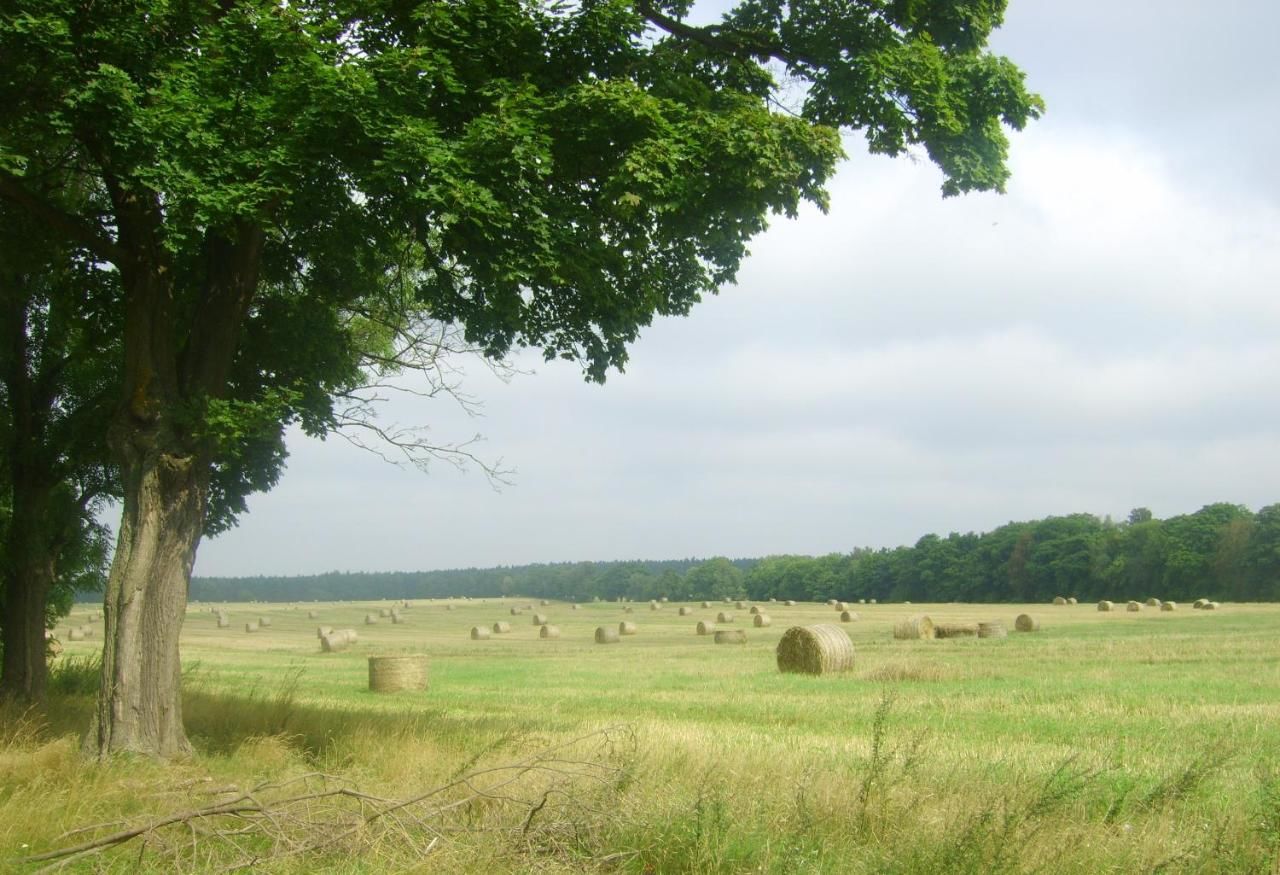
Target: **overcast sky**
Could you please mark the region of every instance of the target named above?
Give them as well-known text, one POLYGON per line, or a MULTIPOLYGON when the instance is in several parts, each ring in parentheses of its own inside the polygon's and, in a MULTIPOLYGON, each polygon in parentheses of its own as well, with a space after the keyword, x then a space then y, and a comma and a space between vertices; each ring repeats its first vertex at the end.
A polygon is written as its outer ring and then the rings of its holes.
POLYGON ((483 433, 479 454, 516 469, 512 485, 495 492, 482 474, 435 466, 429 475, 389 466, 333 437, 322 443, 291 435, 289 468, 274 492, 254 498, 238 529, 202 544, 196 575, 300 574, 330 570, 416 570, 554 561, 809 554, 912 543, 926 532, 982 531, 1012 520, 1083 511, 1120 517, 1139 505, 1166 517, 1221 500, 1257 507, 1280 501, 1280 176, 1277 168, 1280 5, 1271 0, 1013 1, 994 48, 1017 61, 1050 106, 1047 116, 1013 139, 1009 193, 941 200, 939 172, 929 163, 865 157, 858 138, 846 140, 851 156, 832 185, 832 210, 781 221, 757 241, 736 285, 696 307, 690 318, 655 323, 632 349, 628 370, 601 387, 584 383, 574 365, 520 359, 533 373, 504 384, 472 366, 465 387, 484 402, 483 418, 469 420, 441 400, 396 406, 394 421, 429 424, 441 442, 483 433))

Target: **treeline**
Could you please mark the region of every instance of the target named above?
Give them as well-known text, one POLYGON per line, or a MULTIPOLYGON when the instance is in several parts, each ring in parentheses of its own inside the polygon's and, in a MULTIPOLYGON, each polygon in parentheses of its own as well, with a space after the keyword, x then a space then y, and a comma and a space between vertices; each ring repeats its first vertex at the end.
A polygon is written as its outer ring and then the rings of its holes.
POLYGON ((643 562, 584 562, 425 572, 339 573, 295 577, 195 578, 190 597, 209 601, 284 601, 515 595, 572 600, 667 597, 676 600, 733 597, 813 600, 875 598, 882 601, 1038 602, 1062 595, 1086 600, 1158 597, 1178 601, 1202 597, 1234 601, 1280 601, 1280 505, 1270 505, 1255 513, 1240 505, 1217 503, 1188 514, 1157 520, 1146 508, 1135 509, 1124 522, 1082 513, 1007 524, 989 532, 924 536, 913 546, 856 550, 816 557, 788 555, 751 559, 678 560, 643 562))

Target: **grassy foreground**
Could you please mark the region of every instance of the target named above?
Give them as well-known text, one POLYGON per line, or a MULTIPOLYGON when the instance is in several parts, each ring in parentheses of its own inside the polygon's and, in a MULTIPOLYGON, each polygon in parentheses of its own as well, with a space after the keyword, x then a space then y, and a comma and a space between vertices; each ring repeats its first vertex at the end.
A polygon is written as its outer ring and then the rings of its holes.
POLYGON ((191 605, 184 628, 185 718, 198 755, 174 766, 134 760, 94 765, 77 754, 92 697, 86 668, 102 641, 66 642, 46 711, 0 713, 0 869, 29 873, 57 860, 26 864, 19 859, 178 816, 174 824, 70 860, 68 871, 455 872, 740 872, 805 873, 982 872, 1280 872, 1280 605, 1225 605, 1213 613, 1190 610, 1098 613, 1093 606, 853 605, 860 619, 844 625, 858 651, 854 672, 836 678, 783 675, 776 670, 773 648, 789 625, 839 621, 827 605, 763 605, 774 623, 754 629, 748 612, 719 604, 678 617, 677 606, 535 606, 563 631, 560 639, 540 639, 522 599, 413 603, 401 625, 364 625, 365 614, 391 604, 227 605, 233 625, 219 630, 208 605, 191 605), (377 694, 367 691, 367 656, 388 653, 429 653, 432 679, 426 693, 377 694), (893 641, 892 623, 917 612, 943 622, 1004 619, 1009 638, 893 641), (748 631, 746 645, 716 645, 693 629, 725 609, 748 631), (320 624, 357 628, 360 640, 347 652, 322 654, 314 630, 320 624), (593 643, 594 628, 636 621, 639 634, 612 646, 593 643), (512 633, 472 642, 470 627, 510 621, 512 633), (1016 634, 1013 619, 1025 610, 1042 620, 1041 632, 1016 634), (248 635, 243 624, 264 615, 272 627, 248 635))

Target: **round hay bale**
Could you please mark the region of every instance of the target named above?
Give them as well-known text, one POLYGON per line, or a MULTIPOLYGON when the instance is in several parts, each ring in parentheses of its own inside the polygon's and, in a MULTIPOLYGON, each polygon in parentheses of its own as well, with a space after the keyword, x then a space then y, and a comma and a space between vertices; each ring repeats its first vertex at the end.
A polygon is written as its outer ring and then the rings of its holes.
POLYGON ((719 630, 714 633, 714 644, 745 644, 747 640, 745 630, 741 629, 733 629, 731 630, 719 630))
POLYGON ((314 619, 318 618, 318 611, 308 611, 308 619, 314 619))
POLYGON ((258 623, 253 621, 245 623, 245 633, 255 633, 258 631, 259 627, 258 623))
POLYGON ((618 631, 620 635, 628 636, 637 634, 637 625, 633 622, 627 621, 623 621, 618 624, 618 631))
POLYGON ((553 625, 545 624, 540 627, 539 633, 539 637, 544 639, 559 638, 561 634, 559 627, 553 625))
POLYGON ((1161 600, 1157 598, 1151 597, 1146 600, 1145 604, 1149 607, 1160 607, 1161 603, 1161 600))
POLYGON ((1208 599, 1200 598, 1195 600, 1193 604, 1193 609, 1203 609, 1205 605, 1209 603, 1208 599))
POLYGON ((827 600, 827 605, 834 608, 837 603, 836 599, 832 598, 827 600))
POLYGON ((1126 606, 1126 611, 1131 612, 1139 612, 1142 608, 1142 604, 1136 601, 1130 600, 1126 606))
POLYGON ((789 599, 784 601, 784 605, 790 607, 795 606, 796 602, 789 599))
POLYGON ((489 628, 482 626, 473 626, 470 631, 470 636, 471 640, 487 640, 492 636, 489 628))
POLYGON ((333 627, 327 626, 318 626, 316 632, 318 640, 334 632, 333 627))
POLYGON ((687 616, 692 614, 693 610, 690 606, 681 606, 678 610, 679 616, 687 616))
POLYGON ((455 606, 452 604, 446 604, 443 608, 447 611, 451 611, 455 610, 455 606))
POLYGON ((625 608, 624 606, 624 613, 628 614, 633 613, 634 608, 630 606, 626 606, 625 608))
POLYGON ((1061 596, 1057 596, 1052 600, 1052 604, 1056 606, 1065 606, 1067 603, 1067 599, 1061 596))
POLYGON ((1113 609, 1113 603, 1108 600, 1100 600, 1097 605, 1097 610, 1100 612, 1111 612, 1113 609))
POLYGON ((510 615, 517 616, 521 614, 521 609, 517 607, 513 606, 509 610, 510 615))
POLYGON ((858 604, 863 605, 867 603, 865 598, 863 598, 858 600, 858 604))
POLYGON ((877 604, 877 599, 873 598, 872 598, 868 600, 868 604, 873 605, 877 604))
POLYGON ((1209 611, 1216 611, 1220 607, 1220 603, 1213 601, 1208 601, 1202 608, 1202 610, 1209 611))
POLYGON ((712 607, 711 601, 703 601, 700 606, 704 609, 708 609, 712 607))
POLYGON ((393 611, 391 615, 391 619, 393 624, 401 624, 405 621, 403 617, 398 611, 393 611))
POLYGON ((620 643, 619 630, 611 626, 601 626, 596 628, 594 637, 595 643, 599 644, 620 643))
POLYGON ((407 691, 425 691, 428 687, 428 656, 421 654, 389 656, 368 656, 369 689, 374 692, 387 693, 407 691))
POLYGON ((338 652, 347 649, 350 643, 345 635, 339 634, 327 634, 320 638, 321 651, 326 653, 333 652, 338 652))
POLYGON ((224 615, 217 616, 217 628, 228 628, 230 625, 230 621, 228 617, 224 615))
POLYGON ((931 619, 926 615, 916 615, 895 624, 893 631, 894 638, 900 640, 931 639, 935 637, 935 628, 931 619))
POLYGON ((716 621, 718 623, 730 623, 734 621, 733 615, 722 611, 717 614, 716 621))
POLYGON ((1040 624, 1038 620, 1030 615, 1025 613, 1017 616, 1015 620, 1015 629, 1019 632, 1036 632, 1040 630, 1040 624))
POLYGON ((548 624, 548 619, 546 615, 538 613, 532 614, 532 626, 544 626, 548 624))
POLYGON ((649 606, 651 611, 656 611, 660 609, 659 603, 655 600, 650 600, 649 606))
POLYGON ((1067 597, 1067 605, 1077 605, 1078 601, 1076 597, 1067 597))
POLYGON ((379 617, 372 613, 367 613, 364 621, 366 625, 372 625, 377 624, 379 617))
POLYGON ((977 623, 939 623, 934 626, 935 638, 942 639, 969 637, 977 637, 979 629, 977 623))
POLYGON ((573 604, 570 606, 572 610, 576 611, 580 609, 580 606, 577 604, 573 604))
POLYGON ((841 612, 840 617, 841 622, 852 622, 858 620, 858 615, 850 610, 845 610, 841 612))
POLYGON ((754 614, 753 625, 758 628, 771 626, 771 618, 768 614, 762 613, 754 614))
POLYGON ((70 630, 69 629, 68 638, 71 641, 81 641, 85 639, 85 635, 82 629, 75 628, 70 630))
POLYGON ((747 604, 742 601, 737 601, 733 604, 735 604, 735 610, 747 610, 747 604))
POLYGON ((1177 610, 1177 603, 1170 601, 1164 601, 1161 605, 1161 612, 1171 612, 1177 610))
POLYGON ((838 612, 843 612, 848 609, 848 605, 842 601, 837 601, 833 608, 838 612))
POLYGON ((492 626, 492 633, 499 634, 509 633, 511 630, 511 626, 509 622, 503 621, 497 621, 492 626))
POLYGON ((542 599, 540 602, 541 607, 542 606, 548 606, 550 605, 550 601, 546 599, 542 599))
POLYGON ((1007 630, 1003 622, 996 620, 996 621, 978 622, 978 638, 1004 638, 1008 635, 1007 630))
POLYGON ((379 618, 389 618, 391 615, 391 610, 387 608, 383 608, 379 610, 379 618))
POLYGON ((854 662, 854 648, 851 640, 841 627, 831 624, 814 624, 816 625, 791 627, 783 634, 776 651, 778 669, 783 672, 821 675, 852 670, 854 662))
POLYGON ((754 605, 749 608, 749 613, 755 615, 762 613, 761 607, 754 605))
POLYGON ((667 596, 663 596, 658 600, 662 603, 667 603, 669 600, 667 596))
POLYGON ((706 621, 699 621, 696 627, 696 635, 703 636, 715 633, 715 625, 706 621))
POLYGON ((258 620, 258 626, 261 628, 267 628, 272 625, 272 621, 270 617, 261 616, 258 620))

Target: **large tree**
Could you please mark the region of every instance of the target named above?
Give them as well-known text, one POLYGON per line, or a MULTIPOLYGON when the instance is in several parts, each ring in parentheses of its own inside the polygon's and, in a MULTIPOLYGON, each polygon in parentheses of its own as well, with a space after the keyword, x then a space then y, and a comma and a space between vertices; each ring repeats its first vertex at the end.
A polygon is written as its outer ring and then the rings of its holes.
POLYGON ((1004 123, 1017 129, 1040 110, 1015 66, 983 49, 1005 0, 742 2, 715 25, 689 25, 686 3, 639 0, 401 2, 394 0, 116 0, 10 0, 0 20, 1 199, 66 236, 120 276, 123 350, 119 396, 109 435, 125 506, 107 592, 103 687, 90 748, 171 756, 188 750, 180 709, 178 640, 189 577, 219 478, 268 486, 277 472, 279 424, 303 416, 318 431, 334 424, 330 395, 350 388, 360 340, 347 321, 351 313, 379 312, 388 287, 411 286, 412 317, 461 324, 468 340, 494 356, 522 344, 580 362, 590 380, 626 363, 626 346, 656 314, 679 314, 735 276, 750 237, 763 229, 770 213, 794 214, 803 200, 825 206, 824 186, 841 154, 838 128, 862 130, 872 150, 892 155, 919 145, 942 168, 944 193, 1001 188, 1006 180, 1004 123), (29 150, 59 143, 65 170, 96 194, 79 210, 42 195, 29 150), (273 337, 299 357, 265 356, 261 336, 273 337))

